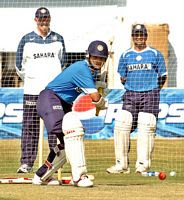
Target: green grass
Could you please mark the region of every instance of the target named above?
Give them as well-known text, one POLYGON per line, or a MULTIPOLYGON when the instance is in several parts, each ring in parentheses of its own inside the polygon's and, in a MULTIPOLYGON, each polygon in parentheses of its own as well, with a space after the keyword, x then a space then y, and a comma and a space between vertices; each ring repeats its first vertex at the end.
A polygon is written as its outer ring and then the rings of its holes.
MULTIPOLYGON (((0 199, 9 199, 13 200, 20 199, 61 199, 65 197, 67 199, 82 199, 81 194, 84 199, 136 199, 140 199, 144 200, 151 199, 184 199, 184 193, 183 189, 184 183, 184 139, 156 139, 151 171, 164 171, 168 174, 166 180, 162 181, 157 178, 159 177, 144 177, 134 173, 135 169, 136 153, 136 140, 131 140, 130 163, 131 172, 129 175, 119 174, 106 174, 106 168, 114 164, 114 155, 113 140, 91 140, 85 141, 86 157, 89 174, 93 174, 95 176, 94 187, 86 189, 69 186, 61 186, 57 187, 26 185, 0 184, 0 199), (168 175, 171 170, 175 170, 177 173, 177 177, 171 177, 168 175)), ((15 173, 19 166, 20 154, 20 140, 0 140, 0 173, 1 177, 33 177, 34 173, 24 175, 15 173)), ((70 175, 70 168, 67 163, 64 167, 62 175, 66 176, 70 175)), ((47 141, 44 142, 44 157, 47 158, 48 148, 47 141)), ((35 162, 34 170, 36 170, 38 166, 38 161, 35 162)))

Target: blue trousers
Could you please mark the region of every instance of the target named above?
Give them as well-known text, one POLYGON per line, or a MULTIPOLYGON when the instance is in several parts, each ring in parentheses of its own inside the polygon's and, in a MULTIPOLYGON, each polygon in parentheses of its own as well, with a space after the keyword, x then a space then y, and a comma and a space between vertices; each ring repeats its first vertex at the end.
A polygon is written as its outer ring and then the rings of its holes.
MULTIPOLYGON (((22 127, 21 146, 21 158, 20 160, 21 164, 27 164, 32 167, 36 158, 38 150, 39 132, 39 117, 37 113, 36 106, 38 95, 32 95, 24 94, 23 101, 23 120, 22 127)), ((50 149, 55 147, 57 143, 56 137, 54 134, 50 133, 49 135, 48 133, 48 139, 49 147, 50 149)))
POLYGON ((154 90, 146 92, 140 92, 130 91, 126 91, 123 96, 123 109, 128 111, 132 114, 133 118, 132 131, 134 131, 135 130, 137 126, 138 114, 139 112, 143 112, 150 113, 154 114, 156 118, 158 117, 159 109, 160 94, 160 90, 158 89, 154 89, 154 90))
POLYGON ((64 145, 63 138, 62 126, 62 122, 64 115, 72 110, 72 105, 64 101, 59 97, 51 90, 43 90, 40 94, 38 98, 37 105, 37 112, 38 114, 44 121, 45 126, 49 134, 55 134, 60 141, 60 143, 64 145))

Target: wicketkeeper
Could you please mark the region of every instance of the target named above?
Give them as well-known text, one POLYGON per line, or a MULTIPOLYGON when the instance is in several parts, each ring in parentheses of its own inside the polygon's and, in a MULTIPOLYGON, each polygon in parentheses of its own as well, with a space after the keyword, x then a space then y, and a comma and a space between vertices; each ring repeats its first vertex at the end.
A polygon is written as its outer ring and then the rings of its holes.
POLYGON ((89 54, 85 60, 76 62, 68 67, 51 82, 47 85, 46 89, 41 92, 38 98, 37 105, 37 112, 44 121, 47 131, 55 134, 60 142, 53 150, 51 150, 46 161, 36 172, 33 179, 33 184, 43 185, 42 184, 56 185, 60 184, 59 181, 52 179, 52 174, 65 164, 67 158, 71 166, 73 185, 81 187, 89 187, 93 186, 93 182, 88 178, 85 157, 83 140, 84 134, 84 128, 77 115, 71 112, 72 104, 81 93, 88 94, 98 109, 104 109, 106 102, 104 98, 97 91, 93 78, 96 70, 100 70, 105 63, 108 56, 108 46, 102 41, 92 41, 88 48, 88 54, 89 54))
POLYGON ((157 50, 146 45, 147 36, 148 36, 146 27, 142 24, 135 24, 132 29, 132 34, 133 46, 121 55, 119 62, 118 71, 120 75, 122 84, 123 84, 126 91, 123 96, 123 107, 115 121, 114 134, 115 159, 117 164, 107 169, 107 173, 130 173, 128 156, 130 145, 130 134, 136 127, 138 131, 137 142, 137 151, 136 172, 139 173, 147 171, 151 166, 151 159, 154 146, 154 138, 156 126, 156 123, 159 111, 160 90, 163 86, 166 80, 167 76, 164 58, 160 51, 157 50))

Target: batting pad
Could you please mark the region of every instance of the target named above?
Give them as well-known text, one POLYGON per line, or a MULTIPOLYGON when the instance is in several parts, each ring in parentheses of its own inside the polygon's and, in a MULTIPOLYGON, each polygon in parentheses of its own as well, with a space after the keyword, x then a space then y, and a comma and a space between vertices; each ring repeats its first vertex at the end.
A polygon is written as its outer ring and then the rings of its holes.
POLYGON ((156 127, 156 117, 152 114, 150 113, 140 112, 138 116, 138 127, 137 146, 137 157, 136 168, 140 165, 138 164, 143 164, 143 165, 146 171, 148 169, 151 167, 151 158, 154 146, 154 135, 156 127))
POLYGON ((130 133, 132 125, 132 114, 128 111, 124 110, 120 110, 117 115, 117 118, 115 119, 114 136, 114 143, 115 151, 116 163, 117 165, 121 165, 122 169, 127 169, 128 167, 128 156, 130 137, 130 133))
POLYGON ((70 112, 66 114, 63 119, 63 131, 65 135, 64 138, 65 146, 65 150, 67 158, 70 163, 72 170, 72 176, 74 181, 78 181, 80 178, 82 174, 87 173, 85 157, 84 150, 84 144, 83 140, 84 132, 82 124, 77 115, 72 112, 70 112))

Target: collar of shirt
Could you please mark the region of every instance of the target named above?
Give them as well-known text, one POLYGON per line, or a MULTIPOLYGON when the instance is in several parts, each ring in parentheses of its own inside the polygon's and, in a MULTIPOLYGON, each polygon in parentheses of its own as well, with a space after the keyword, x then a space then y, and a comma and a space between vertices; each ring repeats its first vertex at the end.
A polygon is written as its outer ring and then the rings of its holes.
POLYGON ((34 31, 34 32, 45 40, 51 33, 51 29, 48 33, 47 36, 44 37, 42 36, 41 35, 37 29, 36 27, 34 31))
POLYGON ((94 69, 92 65, 91 66, 89 62, 86 58, 85 61, 87 64, 90 70, 92 75, 94 75, 95 70, 94 69))
POLYGON ((85 63, 86 62, 89 67, 90 65, 87 59, 85 59, 85 63))
POLYGON ((133 49, 131 50, 137 53, 143 52, 148 50, 149 48, 149 46, 145 46, 147 47, 140 51, 135 50, 134 46, 130 49, 133 49))

